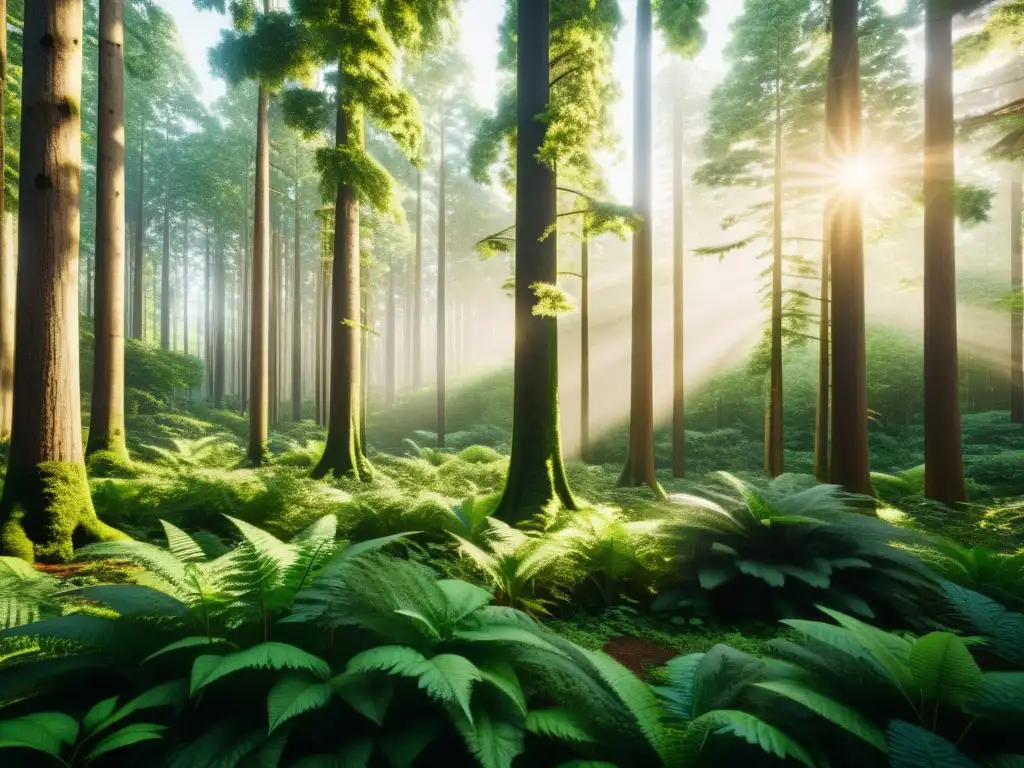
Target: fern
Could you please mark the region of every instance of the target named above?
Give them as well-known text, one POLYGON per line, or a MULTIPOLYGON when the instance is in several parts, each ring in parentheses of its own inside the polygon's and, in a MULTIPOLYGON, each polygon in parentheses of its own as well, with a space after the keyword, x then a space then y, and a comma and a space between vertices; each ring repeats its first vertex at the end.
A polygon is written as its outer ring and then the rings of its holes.
POLYGON ((197 657, 193 663, 189 693, 193 696, 203 688, 224 677, 240 671, 254 669, 271 669, 279 671, 285 669, 306 671, 321 679, 327 679, 330 675, 330 666, 323 660, 291 645, 271 641, 261 643, 252 647, 222 656, 204 655, 197 657))
POLYGON ((694 721, 687 733, 688 750, 692 760, 701 751, 704 735, 732 735, 762 749, 765 753, 773 755, 781 759, 792 759, 809 768, 814 768, 815 764, 809 752, 799 743, 782 731, 757 717, 746 712, 734 710, 716 710, 702 715, 694 721))
POLYGON ((45 616, 53 616, 61 613, 57 593, 62 583, 58 579, 37 570, 20 558, 0 557, 0 630, 2 630, 36 621, 45 616))

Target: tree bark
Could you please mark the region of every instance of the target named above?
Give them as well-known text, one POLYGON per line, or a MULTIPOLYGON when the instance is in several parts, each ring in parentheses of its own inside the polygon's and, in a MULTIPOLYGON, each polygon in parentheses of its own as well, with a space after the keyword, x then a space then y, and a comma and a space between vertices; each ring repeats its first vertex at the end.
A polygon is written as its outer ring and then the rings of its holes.
POLYGON ((278 228, 271 231, 271 245, 270 254, 271 266, 269 312, 269 369, 270 373, 269 392, 269 424, 277 426, 280 398, 280 316, 281 234, 278 228))
POLYGON ((1010 415, 1012 423, 1024 423, 1024 307, 1021 302, 1024 289, 1024 263, 1022 263, 1022 225, 1022 188, 1020 170, 1015 170, 1011 185, 1010 206, 1010 254, 1011 258, 1010 271, 1011 288, 1013 299, 1010 328, 1010 415))
POLYGON ((184 213, 183 246, 182 264, 183 268, 182 281, 182 291, 183 297, 182 304, 183 326, 183 351, 186 356, 189 354, 189 329, 188 320, 189 278, 188 274, 189 256, 189 247, 190 227, 188 206, 186 202, 184 213))
POLYGON ((651 0, 638 0, 636 15, 633 160, 634 172, 633 209, 643 221, 633 235, 631 389, 629 443, 626 463, 619 480, 619 485, 628 486, 646 484, 660 494, 660 489, 655 476, 653 406, 653 378, 652 237, 651 233, 652 211, 652 19, 651 0))
POLYGON ((213 281, 213 259, 211 251, 211 236, 209 223, 207 223, 205 234, 204 276, 204 339, 205 363, 206 401, 212 401, 214 386, 214 350, 215 336, 212 281, 213 281))
MULTIPOLYGON (((9 218, 6 208, 6 182, 0 178, 0 214, 3 224, 0 234, 0 442, 9 441, 12 421, 12 408, 14 364, 16 282, 16 270, 13 249, 13 217, 9 218)), ((0 0, 0 13, 6 22, 0 25, 0 158, 5 158, 5 130, 4 115, 6 94, 7 57, 6 0, 0 0)))
POLYGON ((99 451, 107 451, 124 460, 128 458, 125 437, 124 404, 124 300, 123 291, 125 208, 124 86, 123 35, 123 0, 101 0, 99 10, 99 80, 97 118, 97 176, 95 244, 96 262, 96 306, 92 395, 87 455, 99 451))
POLYGON ((250 317, 250 293, 252 253, 250 249, 249 236, 249 213, 248 209, 249 191, 249 163, 253 161, 251 154, 245 168, 243 194, 243 218, 242 227, 243 251, 241 255, 242 283, 242 305, 240 323, 240 411, 244 414, 248 407, 249 389, 249 339, 250 317))
POLYGON ((132 325, 131 337, 140 340, 144 339, 144 293, 143 284, 145 241, 145 222, 144 199, 145 173, 145 118, 142 117, 140 135, 139 177, 139 185, 136 216, 133 268, 132 311, 131 315, 132 325))
POLYGON ((216 241, 214 284, 214 335, 213 356, 214 360, 213 399, 215 408, 222 408, 225 390, 226 380, 226 339, 225 335, 226 325, 225 309, 226 299, 225 279, 226 275, 224 246, 220 228, 218 225, 216 241))
POLYGON ((673 400, 672 469, 673 477, 680 478, 685 476, 685 372, 684 272, 684 229, 683 144, 684 110, 682 94, 682 74, 676 62, 673 99, 673 332, 673 400))
POLYGON ((254 192, 251 311, 251 325, 250 338, 251 350, 249 383, 250 427, 248 457, 254 464, 262 463, 267 451, 268 435, 268 381, 269 375, 268 340, 269 260, 268 256, 269 232, 269 93, 260 86, 258 98, 257 141, 254 192))
POLYGON ((445 447, 446 423, 446 318, 447 307, 446 298, 446 230, 445 125, 444 105, 442 100, 440 111, 439 128, 438 225, 438 252, 437 297, 436 381, 437 433, 438 447, 445 447))
POLYGON ((323 338, 322 319, 324 311, 324 296, 325 282, 324 278, 326 250, 326 233, 321 222, 321 251, 320 258, 317 262, 315 308, 313 321, 314 329, 314 347, 315 411, 316 425, 324 424, 325 409, 323 407, 323 338))
POLYGON ((416 232, 416 242, 414 263, 412 329, 412 381, 413 389, 419 389, 422 385, 422 240, 423 208, 422 169, 417 168, 416 232))
MULTIPOLYGON (((832 373, 834 405, 831 451, 831 481, 854 493, 873 495, 869 461, 865 335, 865 300, 861 203, 859 190, 840 190, 832 204, 829 241, 833 274, 832 299, 833 369, 832 373)), ((829 142, 841 165, 857 161, 861 153, 861 95, 858 30, 859 0, 835 0, 833 5, 832 46, 829 70, 830 91, 837 102, 828 123, 829 142)))
POLYGON ((294 256, 293 289, 292 358, 292 421, 301 420, 302 377, 302 357, 301 286, 302 280, 301 259, 299 181, 299 147, 296 141, 295 154, 295 190, 294 213, 294 256))
POLYGON ((829 241, 831 234, 830 210, 831 200, 826 199, 823 220, 823 237, 820 273, 819 327, 818 338, 819 354, 816 398, 814 460, 813 471, 817 481, 824 483, 829 482, 830 474, 829 458, 830 452, 831 408, 831 280, 830 267, 831 257, 829 241))
POLYGON ((549 99, 549 0, 520 0, 517 20, 518 46, 517 99, 518 148, 516 164, 515 340, 512 448, 506 485, 495 516, 511 524, 529 519, 556 500, 567 509, 577 509, 564 471, 558 418, 557 319, 533 315, 534 283, 557 283, 557 232, 543 237, 557 221, 556 173, 536 158, 545 138, 546 125, 537 118, 547 110, 549 99))
POLYGON ((388 291, 386 299, 386 331, 387 335, 385 369, 385 393, 386 403, 389 407, 395 405, 396 393, 396 362, 397 340, 395 284, 395 268, 393 256, 389 255, 388 270, 388 291))
POLYGON ((967 500, 963 467, 959 391, 955 253, 954 185, 954 122, 952 36, 952 10, 950 0, 927 0, 925 26, 926 65, 925 69, 924 182, 925 215, 924 240, 924 418, 925 497, 948 504, 967 500))
POLYGON ((590 450, 590 389, 589 326, 590 322, 589 299, 590 283, 589 270, 589 236, 584 223, 581 247, 581 320, 580 419, 580 456, 583 461, 588 461, 590 450))
POLYGON ((81 97, 83 8, 81 0, 35 0, 24 5, 23 100, 19 186, 19 235, 18 294, 33 298, 23 302, 17 314, 13 427, 0 511, 0 554, 44 561, 67 561, 73 556, 73 543, 124 537, 98 520, 94 512, 83 461, 79 386, 78 289, 81 141, 81 97))
POLYGON ((783 267, 782 234, 783 210, 782 183, 783 163, 781 93, 781 53, 777 59, 775 126, 774 188, 773 213, 773 251, 770 347, 769 396, 765 427, 765 472, 773 478, 784 472, 783 449, 783 375, 782 352, 782 273, 783 267))
POLYGON ((170 310, 171 306, 170 293, 170 216, 169 193, 170 170, 169 151, 169 138, 165 129, 165 171, 163 223, 163 245, 161 275, 160 313, 160 343, 162 349, 168 349, 170 344, 170 310))

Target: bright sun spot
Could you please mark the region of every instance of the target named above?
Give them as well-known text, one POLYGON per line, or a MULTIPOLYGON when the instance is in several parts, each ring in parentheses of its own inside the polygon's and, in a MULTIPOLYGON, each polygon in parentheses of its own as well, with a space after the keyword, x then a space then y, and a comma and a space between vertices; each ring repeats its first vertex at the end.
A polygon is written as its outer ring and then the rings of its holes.
POLYGON ((863 192, 873 186, 878 184, 881 170, 879 166, 863 155, 846 159, 839 167, 836 176, 838 184, 849 191, 863 192))

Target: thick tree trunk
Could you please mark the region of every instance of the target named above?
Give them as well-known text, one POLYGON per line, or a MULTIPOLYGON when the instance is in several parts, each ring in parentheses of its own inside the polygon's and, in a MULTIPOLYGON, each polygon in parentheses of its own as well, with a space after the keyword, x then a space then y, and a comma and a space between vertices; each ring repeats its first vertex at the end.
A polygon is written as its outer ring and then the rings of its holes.
MULTIPOLYGON (((783 449, 783 375, 782 352, 782 272, 783 268, 782 229, 783 216, 782 177, 783 170, 782 144, 781 74, 776 79, 776 91, 773 221, 773 251, 770 346, 769 397, 765 426, 765 471, 773 478, 784 472, 783 449)), ((778 64, 781 70, 781 59, 778 64)))
POLYGON ((214 337, 213 354, 214 362, 213 395, 214 407, 221 408, 225 391, 226 379, 226 361, 225 336, 226 324, 225 309, 226 299, 225 280, 226 276, 224 247, 219 225, 216 244, 214 283, 214 337))
MULTIPOLYGON (((169 196, 170 164, 168 156, 166 160, 164 192, 163 221, 163 245, 161 275, 160 313, 160 343, 162 349, 168 349, 170 342, 170 310, 171 306, 170 291, 170 211, 169 196)), ((169 154, 169 139, 165 130, 165 156, 169 154)))
POLYGON ((412 383, 413 389, 419 389, 422 385, 422 318, 423 314, 422 289, 422 271, 423 267, 422 240, 423 208, 422 169, 417 169, 416 237, 416 242, 414 262, 412 321, 412 383))
POLYGON ((1020 171, 1016 169, 1011 183, 1010 210, 1010 277, 1013 300, 1010 327, 1010 415, 1012 423, 1024 423, 1024 308, 1022 304, 1024 285, 1024 262, 1022 262, 1022 208, 1022 188, 1020 171))
POLYGON ((652 215, 652 21, 651 0, 638 0, 636 17, 633 156, 634 178, 634 210, 643 221, 633 235, 631 384, 630 424, 627 460, 619 480, 620 485, 631 486, 646 484, 660 494, 660 490, 655 476, 653 406, 653 379, 652 236, 651 231, 652 215))
POLYGON ((136 222, 134 231, 135 239, 133 249, 133 268, 132 311, 131 315, 132 327, 131 337, 140 340, 144 340, 144 291, 143 287, 145 240, 145 223, 144 200, 145 176, 145 118, 141 123, 140 137, 139 182, 136 222))
POLYGON ((0 509, 0 553, 29 560, 66 561, 73 556, 73 544, 124 536, 96 519, 83 463, 79 390, 78 303, 79 208, 81 151, 81 96, 83 9, 81 0, 35 0, 24 5, 23 98, 19 190, 20 213, 19 234, 18 294, 33 300, 23 302, 17 314, 13 429, 0 509))
POLYGON ((589 236, 584 223, 581 247, 581 342, 580 357, 581 361, 580 376, 580 456, 583 461, 588 461, 590 450, 590 360, 589 327, 590 321, 589 298, 590 287, 589 266, 589 236))
POLYGON ((388 272, 388 291, 386 299, 386 331, 387 335, 385 369, 385 395, 386 403, 389 407, 395 405, 396 393, 396 362, 397 340, 395 282, 395 266, 393 257, 389 255, 388 272))
MULTIPOLYGON (((16 273, 13 244, 13 219, 6 211, 5 183, 0 180, 0 219, 3 223, 0 229, 0 442, 9 441, 12 421, 12 410, 14 361, 16 282, 16 273)), ((0 158, 5 158, 5 129, 4 116, 6 93, 7 55, 6 22, 0 25, 0 158)), ((0 15, 6 21, 6 0, 0 0, 0 15)))
POLYGON ((953 64, 952 53, 952 8, 949 0, 927 0, 925 27, 926 66, 925 70, 924 181, 925 214, 924 239, 924 421, 925 497, 949 504, 967 499, 963 468, 958 366, 956 274, 955 269, 953 64))
POLYGON ((125 150, 123 141, 124 113, 123 0, 101 0, 99 10, 99 80, 97 116, 97 179, 95 248, 97 265, 94 358, 89 436, 86 454, 107 450, 125 461, 128 457, 125 439, 124 406, 124 303, 123 291, 125 208, 125 150))
POLYGON ((682 94, 682 75, 677 62, 674 82, 673 105, 673 343, 673 400, 672 467, 673 477, 680 478, 685 477, 685 423, 685 381, 684 262, 683 138, 684 110, 682 94))
POLYGON ((301 321, 302 297, 301 287, 302 279, 301 258, 299 186, 298 167, 298 143, 296 143, 295 166, 294 235, 293 307, 292 342, 292 421, 299 421, 301 417, 302 383, 302 325, 301 321))
POLYGON ((444 105, 442 100, 440 111, 439 129, 438 224, 437 312, 436 365, 436 379, 437 435, 438 447, 445 447, 446 423, 446 314, 447 310, 446 297, 446 230, 445 125, 444 105))
POLYGON ((557 283, 557 235, 553 232, 543 238, 558 220, 555 172, 536 158, 546 134, 545 124, 537 118, 547 110, 549 99, 549 0, 520 0, 517 24, 518 40, 517 105, 518 149, 516 161, 515 347, 514 364, 513 438, 508 476, 496 516, 510 524, 529 519, 556 500, 568 509, 576 509, 563 466, 558 416, 557 319, 532 314, 536 298, 532 286, 536 283, 557 283))
MULTIPOLYGON (((834 406, 831 451, 831 481, 854 493, 873 495, 869 461, 865 335, 865 300, 863 252, 863 230, 859 190, 841 190, 832 204, 829 241, 833 275, 832 306, 833 370, 832 374, 834 406)), ((828 124, 830 144, 841 164, 858 161, 861 151, 861 108, 858 27, 858 0, 836 0, 833 7, 832 44, 829 72, 830 88, 838 102, 828 124)))

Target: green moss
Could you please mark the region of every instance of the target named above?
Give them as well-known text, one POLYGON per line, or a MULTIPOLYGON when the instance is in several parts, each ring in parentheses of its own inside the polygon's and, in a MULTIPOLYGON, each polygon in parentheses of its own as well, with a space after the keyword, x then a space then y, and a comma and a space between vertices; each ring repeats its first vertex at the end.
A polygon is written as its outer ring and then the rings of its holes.
POLYGON ((0 505, 0 553, 43 562, 67 562, 72 558, 75 545, 95 541, 125 538, 124 534, 104 524, 96 517, 83 464, 72 462, 43 462, 17 476, 8 475, 0 505))
POLYGON ((136 477, 139 473, 139 469, 132 464, 122 439, 121 450, 114 448, 93 451, 86 459, 87 474, 91 477, 116 477, 125 478, 136 477))

